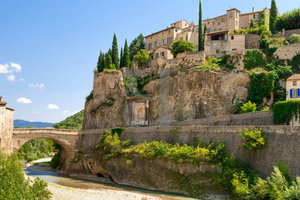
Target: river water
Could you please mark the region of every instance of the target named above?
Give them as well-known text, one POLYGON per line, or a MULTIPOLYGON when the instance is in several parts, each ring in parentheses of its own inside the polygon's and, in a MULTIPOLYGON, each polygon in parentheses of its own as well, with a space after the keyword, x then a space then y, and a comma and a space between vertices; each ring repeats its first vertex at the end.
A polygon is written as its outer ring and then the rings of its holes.
POLYGON ((135 193, 157 197, 159 197, 163 199, 172 200, 196 200, 196 198, 193 198, 179 195, 175 194, 162 193, 160 192, 152 191, 136 188, 124 186, 119 185, 110 183, 97 182, 78 179, 67 177, 62 176, 55 172, 47 171, 42 171, 34 169, 30 167, 26 167, 25 170, 26 171, 28 176, 33 177, 38 177, 41 179, 51 183, 68 187, 75 188, 83 189, 102 190, 114 190, 130 192, 135 193))

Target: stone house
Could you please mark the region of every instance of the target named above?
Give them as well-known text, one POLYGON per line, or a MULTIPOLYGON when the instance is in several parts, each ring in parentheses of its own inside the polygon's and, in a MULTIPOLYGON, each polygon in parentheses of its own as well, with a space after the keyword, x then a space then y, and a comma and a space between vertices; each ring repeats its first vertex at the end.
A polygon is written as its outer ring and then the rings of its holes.
POLYGON ((300 74, 296 74, 294 75, 293 75, 287 79, 286 84, 286 94, 287 92, 286 100, 300 99, 300 74))
POLYGON ((13 130, 13 116, 14 110, 10 108, 6 107, 6 105, 7 103, 2 100, 4 98, 0 97, 0 150, 1 148, 7 151, 5 151, 4 152, 6 153, 10 153, 10 150, 11 152, 13 148, 11 138, 12 138, 13 130))

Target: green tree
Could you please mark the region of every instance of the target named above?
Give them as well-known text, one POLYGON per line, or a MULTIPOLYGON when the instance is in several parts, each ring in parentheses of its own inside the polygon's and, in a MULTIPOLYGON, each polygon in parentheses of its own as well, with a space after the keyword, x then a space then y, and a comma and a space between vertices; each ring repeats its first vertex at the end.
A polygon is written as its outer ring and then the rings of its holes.
POLYGON ((116 34, 114 32, 114 35, 112 45, 112 56, 111 54, 112 61, 112 65, 113 63, 118 70, 119 67, 119 52, 118 47, 116 34))
POLYGON ((100 54, 98 58, 97 68, 99 73, 103 71, 104 70, 105 60, 105 54, 101 51, 100 50, 100 54))
POLYGON ((23 166, 18 160, 17 154, 6 155, 0 151, 0 199, 7 200, 14 200, 18 199, 23 200, 49 200, 51 197, 51 193, 47 189, 47 183, 44 181, 38 178, 33 181, 26 180, 24 176, 23 166))
POLYGON ((175 58, 179 53, 188 52, 193 52, 195 47, 194 48, 194 44, 188 41, 184 40, 177 40, 172 44, 172 48, 171 52, 175 58))
POLYGON ((127 38, 125 41, 124 52, 123 57, 122 61, 123 59, 123 67, 131 68, 129 67, 131 67, 130 56, 130 52, 128 47, 127 38))
POLYGON ((123 48, 121 48, 120 59, 120 68, 124 67, 123 66, 123 48))
POLYGON ((141 49, 145 49, 145 39, 143 35, 144 34, 140 34, 139 36, 132 41, 129 47, 130 55, 130 60, 132 61, 134 56, 138 53, 137 52, 141 50, 141 49))
POLYGON ((149 53, 147 50, 143 49, 139 50, 141 51, 138 51, 136 55, 134 56, 133 61, 138 63, 139 68, 140 67, 145 65, 149 62, 150 58, 149 53))
POLYGON ((199 33, 198 38, 198 51, 204 51, 204 41, 202 35, 203 31, 202 30, 202 11, 201 0, 200 0, 199 7, 199 30, 198 35, 199 33))
POLYGON ((110 69, 112 65, 112 58, 110 53, 109 52, 105 54, 105 67, 104 68, 106 69, 110 69))
POLYGON ((276 31, 276 22, 278 14, 278 12, 275 0, 272 0, 271 3, 270 18, 270 31, 273 33, 277 32, 276 31))

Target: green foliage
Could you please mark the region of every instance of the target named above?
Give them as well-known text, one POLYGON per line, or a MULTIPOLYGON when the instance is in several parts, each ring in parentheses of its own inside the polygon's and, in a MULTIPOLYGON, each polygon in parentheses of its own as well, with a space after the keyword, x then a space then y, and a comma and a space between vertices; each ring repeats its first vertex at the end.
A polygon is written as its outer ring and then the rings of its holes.
POLYGON ((283 29, 287 30, 298 29, 300 28, 300 8, 290 11, 283 14, 277 19, 276 26, 277 30, 280 31, 283 29))
POLYGON ((35 139, 37 140, 33 140, 26 143, 21 147, 17 154, 19 159, 23 159, 27 161, 28 162, 35 160, 36 160, 47 157, 51 157, 52 154, 57 151, 55 147, 55 142, 49 139, 35 139))
POLYGON ((298 71, 300 68, 300 50, 292 59, 289 64, 291 65, 293 70, 296 71, 298 71))
POLYGON ((130 68, 131 66, 130 56, 130 52, 128 47, 127 38, 125 41, 124 50, 123 59, 122 57, 123 66, 120 67, 125 67, 130 68))
POLYGON ((123 54, 123 48, 121 48, 120 59, 120 66, 122 69, 122 66, 124 65, 123 62, 124 64, 123 59, 124 55, 123 57, 124 52, 123 54))
POLYGON ((153 80, 160 79, 160 77, 151 75, 149 75, 143 78, 138 79, 137 82, 137 88, 140 94, 146 94, 146 91, 144 91, 144 86, 148 84, 149 82, 153 80))
POLYGON ((242 145, 244 148, 254 152, 258 152, 268 144, 266 137, 262 136, 262 130, 257 128, 251 127, 247 128, 246 128, 240 131, 240 135, 245 142, 242 145))
POLYGON ((252 101, 247 101, 249 102, 244 103, 242 107, 241 108, 241 113, 245 113, 256 112, 256 104, 251 102, 252 101))
POLYGON ((87 102, 93 99, 93 90, 86 98, 86 102, 87 102))
POLYGON ((119 67, 119 52, 118 47, 116 34, 114 33, 112 45, 112 64, 114 64, 115 68, 118 69, 119 69, 120 65, 119 67))
MULTIPOLYGON (((204 51, 204 40, 202 34, 203 34, 202 25, 202 9, 201 0, 199 0, 199 24, 198 39, 198 51, 204 51)), ((173 56, 176 57, 177 53, 176 55, 173 56)))
POLYGON ((141 50, 137 52, 133 59, 133 61, 137 63, 139 67, 141 67, 147 65, 150 60, 149 52, 147 51, 148 50, 142 49, 141 50))
MULTIPOLYGON (((277 47, 284 46, 286 39, 287 38, 271 38, 269 41, 270 45, 273 46, 277 47)), ((300 43, 300 40, 299 41, 300 43)))
POLYGON ((52 158, 50 162, 50 167, 54 169, 56 169, 62 165, 61 160, 61 154, 63 150, 62 146, 56 143, 55 146, 56 152, 54 156, 52 158))
POLYGON ((294 116, 297 118, 295 119, 300 119, 299 117, 300 113, 300 100, 291 100, 287 101, 281 101, 274 104, 273 109, 273 120, 275 124, 277 124, 288 123, 292 118, 294 116))
POLYGON ((247 52, 244 57, 244 61, 245 69, 249 69, 248 70, 258 67, 264 66, 265 64, 264 57, 263 59, 263 54, 256 50, 252 50, 254 51, 247 51, 247 52))
POLYGON ((51 193, 47 189, 47 183, 44 181, 38 178, 33 181, 27 180, 25 179, 23 170, 23 166, 19 163, 17 155, 13 154, 8 156, 4 154, 0 150, 0 199, 10 200, 14 200, 18 199, 23 200, 49 200, 51 197, 51 193))
POLYGON ((117 133, 119 137, 120 137, 123 132, 124 132, 124 128, 120 127, 116 127, 114 128, 113 129, 112 127, 111 132, 113 136, 116 132, 117 133))
POLYGON ((53 125, 54 128, 61 129, 66 129, 81 130, 82 128, 83 121, 84 115, 84 110, 81 110, 81 111, 73 115, 62 121, 58 123, 53 125))
POLYGON ((300 43, 300 34, 295 34, 291 35, 291 36, 289 40, 291 44, 298 43, 300 43))
POLYGON ((251 77, 250 88, 248 94, 248 99, 252 102, 256 103, 256 105, 261 105, 263 101, 263 98, 266 97, 270 96, 271 92, 273 92, 275 88, 275 81, 278 77, 278 76, 274 71, 268 72, 264 71, 259 73, 253 72, 252 71, 251 77))
POLYGON ((105 63, 104 70, 107 69, 112 69, 113 63, 112 62, 112 58, 110 53, 106 53, 105 56, 105 63))
POLYGON ((272 33, 275 33, 276 31, 276 24, 278 13, 278 12, 275 0, 272 0, 271 2, 270 17, 270 29, 272 33))
POLYGON ((97 70, 99 73, 103 71, 105 66, 105 54, 101 51, 100 50, 100 54, 98 58, 97 69, 97 70))
MULTIPOLYGON (((188 52, 193 52, 195 47, 194 44, 188 41, 184 40, 177 40, 173 42, 172 47, 172 48, 171 52, 175 58, 176 58, 176 57, 179 53, 188 52)), ((201 35, 200 33, 199 35, 201 35)))
POLYGON ((267 27, 264 25, 261 26, 252 28, 250 27, 247 29, 241 29, 238 31, 239 30, 235 30, 232 32, 231 30, 230 34, 251 34, 262 35, 264 33, 269 32, 267 27))
POLYGON ((137 53, 138 52, 142 49, 145 49, 145 39, 142 33, 140 35, 131 42, 129 47, 130 55, 130 61, 132 61, 134 57, 137 53))
POLYGON ((290 66, 286 66, 278 65, 274 63, 270 63, 266 65, 266 68, 270 71, 272 71, 277 74, 278 79, 285 80, 287 80, 290 76, 294 74, 291 67, 290 66))

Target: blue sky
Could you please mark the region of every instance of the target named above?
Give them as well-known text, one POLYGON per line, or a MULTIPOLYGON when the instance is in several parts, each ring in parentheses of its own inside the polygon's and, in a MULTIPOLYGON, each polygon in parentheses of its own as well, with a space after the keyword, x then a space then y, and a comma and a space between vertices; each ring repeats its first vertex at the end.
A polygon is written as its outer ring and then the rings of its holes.
MULTIPOLYGON (((183 19, 197 23, 198 17, 198 0, 125 0, 112 0, 108 1, 100 0, 28 0, 24 1, 18 0, 0 0, 0 84, 0 94, 8 104, 8 106, 15 109, 15 119, 22 119, 32 121, 57 122, 84 108, 85 97, 92 91, 93 77, 93 69, 96 65, 100 50, 107 51, 111 46, 113 32, 117 34, 119 47, 124 45, 125 37, 129 42, 141 33, 147 35, 165 28, 174 22, 183 19)), ((243 13, 251 11, 253 6, 257 10, 261 10, 266 7, 270 7, 271 0, 202 0, 203 19, 209 18, 224 14, 228 8, 236 7, 243 13)), ((276 0, 280 14, 295 8, 300 8, 300 0, 276 0)))

